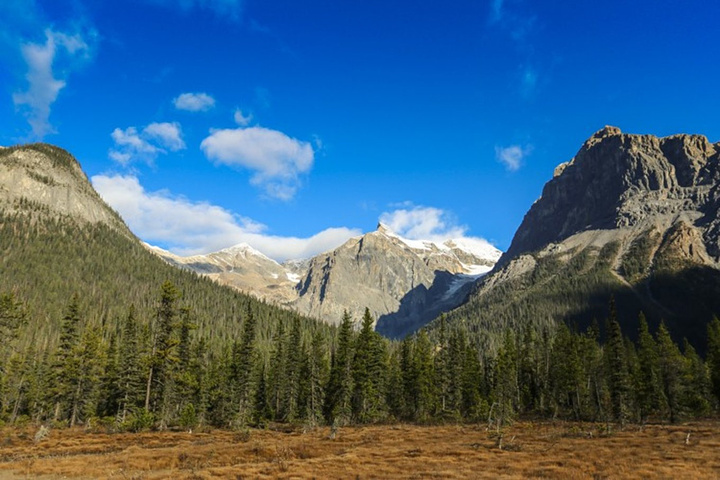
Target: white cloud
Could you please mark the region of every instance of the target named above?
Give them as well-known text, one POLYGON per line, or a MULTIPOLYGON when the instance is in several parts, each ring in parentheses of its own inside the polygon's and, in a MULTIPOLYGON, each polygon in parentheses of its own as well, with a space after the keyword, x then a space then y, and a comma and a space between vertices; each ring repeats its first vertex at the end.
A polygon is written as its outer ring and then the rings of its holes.
POLYGON ((20 49, 28 70, 25 76, 29 87, 25 92, 15 93, 12 98, 15 105, 24 109, 34 137, 41 139, 45 136, 55 131, 49 121, 52 105, 56 100, 60 91, 66 86, 66 79, 56 77, 53 66, 60 53, 71 59, 87 58, 90 48, 80 34, 70 35, 48 29, 45 32, 46 40, 44 44, 30 43, 23 44, 20 49))
POLYGON ((167 149, 171 151, 178 151, 186 148, 182 135, 181 126, 176 122, 171 123, 151 123, 139 132, 136 127, 129 127, 124 130, 117 128, 110 134, 114 142, 114 148, 109 151, 109 157, 113 160, 125 165, 137 160, 152 163, 158 155, 167 153, 167 149))
POLYGON ((245 242, 277 261, 299 258, 308 258, 341 245, 349 238, 360 234, 359 230, 344 228, 329 228, 307 238, 286 237, 267 234, 267 227, 248 218, 237 215, 224 208, 205 202, 198 202, 163 191, 147 192, 136 177, 131 175, 96 175, 91 178, 94 187, 113 208, 118 211, 134 233, 147 242, 161 244, 176 254, 187 255, 207 253, 245 242))
POLYGON ((532 145, 525 146, 513 145, 506 147, 495 146, 496 159, 504 165, 507 170, 513 172, 518 170, 523 164, 525 158, 532 152, 532 145))
POLYGON ((178 109, 193 112, 207 111, 211 109, 215 106, 215 99, 211 96, 205 93, 183 93, 173 100, 174 106, 178 109))
POLYGON ((187 148, 182 138, 181 126, 176 122, 166 123, 153 123, 144 128, 143 132, 145 136, 156 141, 156 142, 172 151, 177 151, 187 148))
POLYGON ((390 212, 384 212, 380 217, 380 222, 386 225, 394 232, 409 239, 438 241, 453 238, 463 237, 468 228, 457 225, 452 215, 444 210, 434 207, 416 206, 410 203, 404 203, 403 207, 390 212))
POLYGON ((445 210, 433 207, 417 206, 409 202, 405 202, 398 208, 390 212, 385 212, 380 216, 379 221, 400 236, 413 240, 427 240, 439 243, 452 239, 459 243, 472 246, 476 249, 482 250, 492 246, 491 250, 496 249, 489 241, 479 237, 466 236, 468 227, 458 224, 453 214, 445 210))
POLYGON ((300 175, 309 172, 314 162, 314 151, 310 143, 292 138, 279 131, 258 127, 232 129, 213 130, 210 135, 202 141, 201 147, 207 158, 221 164, 249 169, 254 172, 250 182, 254 185, 263 187, 269 196, 283 200, 289 200, 294 196, 300 184, 300 175))
POLYGON ((236 124, 241 127, 246 127, 249 125, 253 118, 252 114, 244 115, 241 109, 237 108, 234 113, 233 117, 236 124))

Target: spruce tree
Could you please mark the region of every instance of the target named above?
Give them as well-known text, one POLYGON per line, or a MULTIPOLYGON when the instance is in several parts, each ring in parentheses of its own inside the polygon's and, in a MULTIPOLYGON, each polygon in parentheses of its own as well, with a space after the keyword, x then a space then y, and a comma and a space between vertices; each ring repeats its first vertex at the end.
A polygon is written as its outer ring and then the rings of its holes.
POLYGON ((140 406, 143 396, 143 386, 140 359, 140 350, 138 334, 138 327, 134 305, 131 305, 124 323, 120 347, 119 380, 119 387, 118 391, 119 405, 117 414, 119 423, 124 423, 129 413, 133 413, 140 406))
POLYGON ((354 385, 352 406, 355 418, 361 423, 373 422, 381 418, 385 412, 385 393, 386 353, 382 338, 373 329, 374 321, 367 307, 363 316, 361 329, 357 339, 353 361, 353 381, 354 385))
POLYGON ((672 339, 664 323, 661 323, 657 333, 657 341, 659 361, 659 375, 662 391, 664 395, 664 406, 667 412, 667 416, 670 422, 674 423, 678 421, 682 414, 682 401, 684 394, 683 376, 684 366, 683 358, 677 346, 672 339))
POLYGON ((73 295, 68 306, 62 321, 59 343, 56 351, 52 369, 52 394, 54 406, 53 420, 58 421, 63 417, 69 407, 74 391, 72 382, 78 375, 79 364, 75 355, 77 346, 79 342, 79 331, 81 319, 79 309, 79 299, 78 295, 73 295))
POLYGON ((161 287, 161 292, 159 304, 152 333, 152 347, 148 363, 149 365, 146 384, 145 411, 160 413, 162 422, 167 423, 167 406, 165 402, 170 395, 173 386, 171 377, 172 365, 177 362, 176 349, 178 342, 175 335, 177 324, 178 309, 177 304, 180 294, 176 287, 170 281, 166 281, 161 287))
POLYGON ((617 320, 617 313, 614 300, 615 299, 611 298, 610 309, 610 316, 608 320, 606 331, 608 337, 604 352, 606 356, 607 377, 611 403, 611 408, 613 419, 623 425, 628 421, 630 413, 630 380, 626 355, 626 348, 620 326, 617 320))
POLYGON ((652 336, 649 332, 648 325, 644 314, 641 312, 639 318, 638 349, 637 353, 638 357, 638 374, 635 380, 638 402, 640 422, 644 423, 648 417, 656 413, 660 407, 661 401, 661 395, 659 379, 659 362, 656 344, 652 336))
POLYGON ((720 406, 720 319, 716 315, 707 327, 707 366, 709 371, 710 379, 711 391, 713 395, 716 409, 720 406))
POLYGON ((410 375, 411 387, 411 396, 414 396, 413 400, 412 418, 417 421, 426 422, 430 420, 435 409, 437 396, 436 397, 434 364, 433 355, 433 346, 426 332, 423 328, 416 336, 413 352, 412 371, 410 375))
POLYGON ((255 372, 257 361, 256 343, 257 325, 255 317, 249 303, 245 315, 240 343, 235 350, 235 357, 233 360, 233 371, 234 393, 236 397, 233 402, 237 405, 236 418, 237 425, 242 426, 246 426, 251 419, 253 407, 253 375, 255 372))
POLYGON ((353 323, 349 313, 345 310, 338 334, 337 346, 333 355, 325 403, 325 414, 329 423, 339 426, 345 425, 351 420, 352 410, 351 402, 353 387, 353 348, 354 342, 353 323))

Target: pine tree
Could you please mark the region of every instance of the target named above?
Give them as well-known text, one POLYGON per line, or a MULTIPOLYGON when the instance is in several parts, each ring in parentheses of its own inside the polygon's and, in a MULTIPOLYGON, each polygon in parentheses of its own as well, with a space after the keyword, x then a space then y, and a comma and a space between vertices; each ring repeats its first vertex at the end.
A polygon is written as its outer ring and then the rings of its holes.
POLYGON ((638 374, 635 379, 636 391, 637 391, 639 412, 640 421, 644 423, 650 415, 654 414, 658 411, 661 401, 661 395, 659 380, 658 376, 659 370, 657 347, 653 338, 649 331, 645 315, 641 312, 639 318, 638 351, 638 374))
POLYGON ((325 386, 327 381, 328 367, 325 346, 325 340, 318 329, 313 336, 312 342, 307 357, 307 395, 305 408, 306 410, 305 417, 310 425, 314 427, 320 423, 322 419, 323 404, 325 393, 325 386))
POLYGON ((81 341, 73 353, 77 362, 77 367, 74 371, 74 377, 70 379, 71 392, 70 401, 70 418, 69 422, 70 428, 83 419, 89 418, 96 409, 103 364, 104 359, 100 333, 98 328, 87 328, 82 336, 81 341))
POLYGON ((246 311, 240 343, 235 350, 235 355, 233 359, 233 370, 232 377, 234 384, 234 389, 236 409, 236 421, 239 426, 246 426, 251 419, 253 406, 253 376, 257 363, 256 341, 257 325, 255 317, 250 307, 249 303, 246 311))
POLYGON ((436 355, 434 357, 434 379, 435 383, 434 388, 437 393, 437 408, 440 416, 445 415, 448 410, 451 379, 451 373, 449 359, 449 349, 446 331, 446 317, 444 313, 440 318, 439 336, 436 355))
POLYGON ((517 353, 515 339, 512 331, 507 330, 505 336, 503 344, 497 355, 494 378, 495 382, 493 386, 492 394, 494 411, 492 412, 495 423, 498 430, 504 425, 513 421, 517 412, 517 399, 519 393, 517 379, 517 353))
POLYGON ((575 420, 579 420, 581 413, 581 386, 584 375, 578 350, 576 338, 565 324, 559 324, 552 347, 550 376, 553 389, 553 400, 556 410, 554 416, 558 414, 559 410, 565 410, 571 412, 575 420))
POLYGON ((161 409, 167 410, 166 400, 169 396, 172 385, 171 373, 173 364, 177 362, 176 349, 178 342, 174 335, 177 324, 178 309, 177 304, 180 294, 176 287, 167 280, 161 287, 161 294, 153 331, 152 347, 148 363, 149 365, 146 385, 145 410, 149 412, 160 412, 162 421, 167 422, 167 411, 161 413, 161 409))
POLYGON ((710 411, 711 407, 710 400, 710 384, 709 373, 705 364, 690 343, 685 338, 684 343, 684 365, 683 383, 685 386, 684 397, 682 402, 686 410, 693 415, 699 417, 707 415, 710 411))
POLYGON ((273 340, 273 351, 270 362, 269 381, 269 402, 272 413, 272 417, 276 420, 281 420, 283 395, 287 388, 286 367, 287 361, 285 332, 283 323, 281 322, 278 327, 273 340))
POLYGON ((119 383, 118 394, 119 404, 117 413, 119 422, 124 423, 129 413, 133 412, 138 408, 143 397, 140 358, 140 350, 138 334, 138 327, 134 305, 131 305, 128 312, 123 329, 120 348, 119 383))
POLYGON ((353 346, 354 342, 353 323, 349 313, 345 310, 338 334, 337 346, 332 358, 331 369, 325 402, 325 414, 330 424, 341 426, 346 424, 351 420, 352 411, 351 402, 353 387, 353 346))
POLYGON ((682 356, 677 346, 673 341, 664 323, 661 323, 657 333, 657 341, 659 361, 659 375, 661 387, 664 395, 664 406, 667 410, 667 415, 670 422, 673 423, 677 422, 682 414, 682 400, 684 393, 682 378, 684 367, 682 356))
POLYGON ((716 408, 720 405, 720 319, 716 315, 707 327, 707 365, 710 377, 711 391, 713 395, 716 408))
POLYGON ((374 321, 367 307, 363 316, 361 329, 356 342, 355 353, 353 360, 353 382, 354 386, 352 403, 354 417, 361 423, 373 422, 381 418, 385 412, 385 393, 386 353, 382 339, 373 329, 374 321))
POLYGON ((626 350, 623 336, 618 322, 614 299, 611 297, 610 310, 610 316, 608 320, 606 331, 608 336, 607 343, 605 347, 607 374, 611 405, 611 409, 613 418, 622 425, 629 419, 630 410, 630 381, 626 356, 626 350))
POLYGON ((77 377, 79 366, 75 354, 79 339, 79 326, 81 321, 79 309, 79 299, 78 295, 73 295, 68 306, 62 321, 59 343, 56 351, 52 369, 52 392, 54 407, 53 420, 58 421, 69 406, 74 391, 72 381, 77 377))
POLYGON ((411 388, 412 395, 414 395, 413 419, 418 421, 425 422, 430 420, 435 409, 437 399, 435 387, 435 376, 433 354, 433 346, 425 330, 421 330, 416 336, 413 352, 412 372, 411 378, 414 383, 411 388))

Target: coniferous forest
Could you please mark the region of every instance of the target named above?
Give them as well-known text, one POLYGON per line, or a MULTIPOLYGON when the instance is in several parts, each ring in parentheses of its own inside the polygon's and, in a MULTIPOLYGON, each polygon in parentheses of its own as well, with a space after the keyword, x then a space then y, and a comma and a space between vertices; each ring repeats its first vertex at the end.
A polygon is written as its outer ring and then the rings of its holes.
POLYGON ((716 317, 707 327, 707 356, 704 360, 688 342, 678 345, 663 324, 652 332, 641 315, 636 343, 622 335, 612 298, 602 331, 597 324, 580 333, 562 325, 551 328, 528 328, 504 331, 496 348, 479 350, 468 331, 442 322, 430 335, 424 330, 399 342, 388 341, 373 330, 374 320, 366 310, 359 325, 346 313, 338 330, 310 328, 298 318, 281 320, 269 334, 268 325, 259 325, 251 307, 238 315, 239 334, 223 343, 212 343, 198 334, 195 316, 175 285, 167 281, 158 287, 152 316, 140 316, 133 305, 128 305, 123 319, 110 332, 88 320, 81 297, 74 295, 68 301, 61 318, 58 340, 51 349, 41 350, 32 344, 19 348, 17 334, 28 320, 26 305, 12 293, 3 293, 0 302, 3 368, 0 379, 0 418, 7 424, 102 425, 115 431, 137 431, 154 428, 192 429, 201 426, 240 429, 265 426, 275 422, 306 426, 406 422, 430 423, 455 422, 485 423, 498 429, 522 416, 615 423, 675 422, 716 413, 720 396, 720 321, 716 317))

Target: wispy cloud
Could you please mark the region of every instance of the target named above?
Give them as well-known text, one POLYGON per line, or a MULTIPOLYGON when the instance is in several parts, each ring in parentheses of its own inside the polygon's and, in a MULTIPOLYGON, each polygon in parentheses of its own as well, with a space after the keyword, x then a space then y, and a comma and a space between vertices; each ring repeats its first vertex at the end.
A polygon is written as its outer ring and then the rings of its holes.
POLYGON ((206 93, 198 92, 200 93, 183 93, 181 94, 173 100, 174 106, 179 110, 194 112, 208 111, 215 106, 215 99, 206 93))
POLYGON ((234 113, 233 118, 236 124, 241 127, 246 127, 250 124, 253 119, 253 115, 249 113, 245 115, 240 108, 236 108, 234 113))
POLYGON ((280 131, 257 127, 213 130, 209 136, 202 141, 201 147, 207 158, 217 163, 250 170, 254 173, 250 180, 252 184, 263 188, 268 196, 282 200, 291 200, 299 188, 301 175, 310 171, 314 162, 314 151, 310 143, 292 138, 280 131))
POLYGON ((513 172, 519 170, 523 164, 526 157, 532 152, 532 145, 523 146, 519 145, 511 145, 506 147, 496 146, 495 149, 496 159, 505 166, 506 170, 513 172))
POLYGON ((172 123, 151 123, 140 131, 133 126, 123 129, 117 128, 110 134, 115 146, 109 151, 109 158, 125 166, 135 161, 141 161, 152 164, 158 155, 167 153, 167 151, 178 151, 187 148, 182 137, 181 125, 175 122, 172 123))
POLYGON ((435 242, 443 242, 450 239, 480 248, 496 249, 491 243, 480 237, 467 236, 468 227, 458 223, 456 217, 449 211, 434 207, 415 205, 411 202, 405 202, 392 211, 385 212, 380 215, 379 221, 400 236, 414 240, 427 240, 435 242))
POLYGON ((389 212, 385 212, 380 215, 380 222, 389 227, 393 232, 410 239, 435 240, 444 240, 455 237, 462 237, 468 228, 458 225, 452 214, 442 209, 424 206, 417 206, 407 201, 401 207, 389 212))
MULTIPOLYGON (((52 105, 56 100, 60 92, 66 85, 66 75, 59 75, 54 66, 59 56, 72 66, 73 60, 89 58, 90 47, 81 34, 77 33, 72 35, 61 32, 45 29, 45 43, 24 43, 21 47, 22 56, 27 67, 25 78, 27 82, 27 90, 13 94, 14 105, 24 112, 32 129, 32 136, 38 140, 55 131, 49 120, 52 105)), ((72 70, 66 66, 65 72, 72 70)))
POLYGON ((359 235, 359 230, 342 227, 326 229, 312 236, 306 238, 271 235, 267 226, 211 203, 194 201, 165 191, 147 192, 134 175, 97 175, 92 177, 93 186, 112 207, 119 212, 134 233, 147 242, 161 245, 179 255, 192 255, 212 252, 243 242, 249 244, 269 257, 281 262, 288 259, 307 258, 337 247, 351 237, 359 235))

